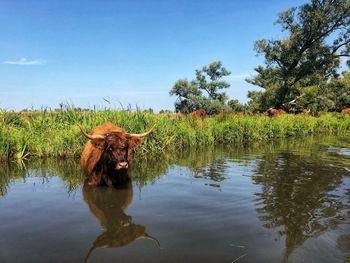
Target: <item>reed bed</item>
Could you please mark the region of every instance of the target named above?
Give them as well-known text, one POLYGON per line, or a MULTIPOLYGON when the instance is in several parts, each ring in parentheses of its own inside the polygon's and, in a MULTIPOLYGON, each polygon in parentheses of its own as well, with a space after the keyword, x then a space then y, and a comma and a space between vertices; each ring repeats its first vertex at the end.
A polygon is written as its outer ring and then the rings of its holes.
POLYGON ((177 114, 156 114, 137 111, 133 112, 112 110, 94 111, 86 111, 78 110, 69 104, 58 111, 52 111, 44 110, 32 112, 16 112, 0 111, 0 159, 8 160, 50 157, 74 157, 79 156, 87 139, 81 133, 77 125, 82 125, 88 132, 94 127, 105 122, 109 121, 123 128, 130 133, 144 132, 156 124, 154 132, 143 140, 143 144, 137 148, 135 155, 145 158, 149 155, 153 157, 166 152, 218 144, 230 145, 272 141, 278 138, 301 137, 320 134, 331 135, 340 135, 350 133, 350 116, 334 113, 326 113, 317 118, 305 115, 284 115, 272 118, 262 115, 249 115, 223 114, 203 119, 177 114))

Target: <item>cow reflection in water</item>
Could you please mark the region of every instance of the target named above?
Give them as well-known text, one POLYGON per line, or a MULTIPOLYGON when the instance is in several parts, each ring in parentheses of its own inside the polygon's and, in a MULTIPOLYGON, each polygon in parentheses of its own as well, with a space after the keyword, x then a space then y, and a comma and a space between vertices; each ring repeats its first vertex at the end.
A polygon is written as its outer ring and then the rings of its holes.
POLYGON ((83 198, 88 205, 90 210, 96 217, 105 231, 96 238, 86 257, 85 262, 96 248, 108 248, 125 246, 138 239, 149 239, 155 241, 157 246, 160 247, 159 241, 155 238, 147 234, 145 230, 145 226, 133 223, 131 216, 125 214, 125 211, 132 201, 133 195, 132 184, 130 180, 128 182, 118 188, 110 187, 94 187, 85 182, 83 188, 83 198))

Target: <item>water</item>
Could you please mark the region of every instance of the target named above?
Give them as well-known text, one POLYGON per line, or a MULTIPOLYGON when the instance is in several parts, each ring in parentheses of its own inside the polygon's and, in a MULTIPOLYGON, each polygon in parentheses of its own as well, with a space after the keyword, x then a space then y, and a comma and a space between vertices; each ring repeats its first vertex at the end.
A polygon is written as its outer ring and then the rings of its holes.
POLYGON ((20 165, 2 164, 0 168, 0 262, 94 262, 318 262, 350 262, 350 138, 309 138, 302 141, 290 141, 246 148, 233 146, 186 152, 151 161, 136 161, 130 175, 133 181, 119 188, 91 187, 85 184, 78 161, 38 161, 20 165))

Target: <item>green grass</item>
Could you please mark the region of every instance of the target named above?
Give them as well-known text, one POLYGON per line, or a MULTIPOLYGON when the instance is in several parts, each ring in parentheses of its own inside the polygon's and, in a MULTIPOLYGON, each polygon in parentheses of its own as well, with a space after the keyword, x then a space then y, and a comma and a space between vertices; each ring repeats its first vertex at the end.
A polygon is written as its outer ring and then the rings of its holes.
POLYGON ((81 133, 77 124, 81 124, 88 132, 94 127, 105 122, 109 121, 123 128, 130 133, 144 132, 156 124, 154 132, 143 140, 143 144, 136 149, 136 155, 144 157, 177 150, 217 144, 232 145, 271 141, 278 138, 303 137, 309 135, 323 134, 328 135, 338 135, 350 133, 350 117, 335 113, 322 114, 319 118, 303 115, 284 115, 273 118, 259 115, 246 115, 222 114, 202 120, 176 114, 155 114, 138 111, 134 112, 109 110, 99 111, 77 111, 73 106, 67 105, 59 111, 53 112, 45 110, 33 112, 0 112, 0 160, 17 160, 41 157, 74 157, 79 156, 87 139, 81 133))

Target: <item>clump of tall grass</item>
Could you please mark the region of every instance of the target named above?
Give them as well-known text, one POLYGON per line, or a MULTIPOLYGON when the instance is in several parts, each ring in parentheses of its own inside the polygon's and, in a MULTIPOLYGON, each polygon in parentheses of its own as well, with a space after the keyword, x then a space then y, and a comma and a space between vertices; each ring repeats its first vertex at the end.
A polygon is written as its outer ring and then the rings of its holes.
POLYGON ((145 138, 141 146, 137 148, 136 155, 145 157, 161 153, 188 148, 200 147, 217 144, 233 145, 238 144, 246 144, 271 141, 278 138, 299 137, 310 135, 323 134, 336 135, 350 132, 350 116, 332 113, 322 114, 319 118, 303 115, 283 115, 272 119, 266 116, 250 115, 224 114, 202 119, 176 114, 155 114, 138 111, 132 112, 124 110, 118 111, 107 109, 102 111, 78 110, 72 105, 64 105, 57 111, 44 110, 31 112, 12 112, 0 111, 0 159, 24 159, 36 157, 74 157, 79 156, 87 139, 81 133, 77 125, 81 125, 89 132, 92 128, 105 122, 109 121, 123 128, 128 132, 133 133, 143 132, 156 125, 154 132, 145 138))

